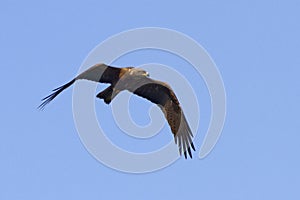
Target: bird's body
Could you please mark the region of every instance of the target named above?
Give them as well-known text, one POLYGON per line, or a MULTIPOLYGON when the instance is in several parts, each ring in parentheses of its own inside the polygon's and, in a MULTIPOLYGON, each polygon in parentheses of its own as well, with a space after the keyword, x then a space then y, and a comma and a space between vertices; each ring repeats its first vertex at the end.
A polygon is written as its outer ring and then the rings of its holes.
POLYGON ((161 108, 171 128, 175 141, 179 147, 179 153, 184 154, 187 158, 187 152, 192 159, 191 148, 195 150, 192 140, 193 135, 175 94, 169 85, 163 82, 157 81, 150 78, 148 72, 142 69, 131 67, 119 68, 110 66, 103 64, 97 64, 80 74, 75 78, 66 84, 58 88, 53 90, 53 93, 43 99, 43 101, 39 108, 43 109, 45 105, 54 99, 57 95, 70 86, 77 80, 84 79, 97 82, 110 84, 111 85, 101 92, 97 94, 97 98, 103 99, 106 104, 109 104, 117 94, 124 90, 127 90, 156 104, 161 108))

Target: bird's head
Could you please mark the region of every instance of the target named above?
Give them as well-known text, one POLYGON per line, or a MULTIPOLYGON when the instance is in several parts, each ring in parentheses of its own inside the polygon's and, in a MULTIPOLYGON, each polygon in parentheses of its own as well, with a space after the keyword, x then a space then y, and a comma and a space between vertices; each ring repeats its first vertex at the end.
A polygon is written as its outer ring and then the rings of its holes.
POLYGON ((141 68, 130 68, 129 71, 130 75, 137 76, 144 76, 149 77, 149 73, 143 69, 141 68))

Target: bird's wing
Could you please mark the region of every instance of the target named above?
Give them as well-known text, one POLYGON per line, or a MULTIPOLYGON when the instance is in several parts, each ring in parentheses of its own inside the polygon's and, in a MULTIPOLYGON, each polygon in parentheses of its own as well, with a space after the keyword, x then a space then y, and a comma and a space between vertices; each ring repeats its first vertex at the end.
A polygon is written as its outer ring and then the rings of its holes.
POLYGON ((128 69, 124 68, 120 68, 109 66, 105 64, 101 63, 102 64, 97 64, 88 69, 77 76, 76 79, 84 79, 96 82, 105 83, 115 84, 119 79, 122 74, 128 69))
POLYGON ((40 104, 38 108, 42 109, 50 102, 59 94, 64 90, 72 85, 76 80, 83 79, 103 83, 109 83, 114 84, 118 81, 120 76, 124 73, 125 73, 127 69, 125 68, 119 68, 106 65, 101 63, 102 64, 96 64, 90 68, 80 74, 75 78, 66 84, 55 89, 52 91, 54 92, 42 99, 42 103, 40 104))
POLYGON ((195 152, 195 148, 192 139, 193 135, 191 130, 186 119, 182 110, 179 102, 175 94, 169 85, 165 83, 158 81, 145 77, 143 83, 138 86, 130 91, 137 95, 147 99, 152 102, 158 105, 162 110, 167 120, 172 132, 174 136, 175 142, 178 145, 180 154, 184 153, 185 159, 187 156, 187 152, 192 159, 191 147, 195 152))
POLYGON ((42 103, 38 106, 38 109, 44 109, 45 106, 49 103, 60 93, 64 90, 72 85, 76 80, 77 79, 74 79, 69 82, 53 90, 52 91, 54 92, 42 99, 42 103))

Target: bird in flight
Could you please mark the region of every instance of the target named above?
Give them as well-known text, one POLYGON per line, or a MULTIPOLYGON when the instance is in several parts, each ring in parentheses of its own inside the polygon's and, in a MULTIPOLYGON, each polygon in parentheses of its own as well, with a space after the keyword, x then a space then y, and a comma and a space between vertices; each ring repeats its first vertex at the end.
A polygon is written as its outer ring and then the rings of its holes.
POLYGON ((59 94, 64 90, 72 85, 75 81, 83 79, 91 81, 110 84, 111 85, 96 95, 97 98, 103 99, 106 104, 109 104, 119 92, 126 90, 146 99, 159 106, 163 113, 170 127, 174 137, 175 142, 178 146, 180 155, 184 154, 185 158, 187 158, 187 152, 191 159, 192 157, 191 147, 195 152, 195 148, 192 139, 193 135, 179 102, 174 92, 168 84, 166 83, 149 78, 149 73, 140 68, 128 67, 121 68, 110 66, 102 63, 100 64, 96 64, 80 74, 72 80, 64 85, 53 90, 53 93, 43 98, 41 103, 38 108, 42 109, 59 94))

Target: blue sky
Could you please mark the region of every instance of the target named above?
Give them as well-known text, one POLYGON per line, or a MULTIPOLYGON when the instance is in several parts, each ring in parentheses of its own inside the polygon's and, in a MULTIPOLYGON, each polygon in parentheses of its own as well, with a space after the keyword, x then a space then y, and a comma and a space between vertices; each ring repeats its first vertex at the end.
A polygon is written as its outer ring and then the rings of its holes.
MULTIPOLYGON (((173 1, 129 1, 125 2, 111 1, 32 1, 1 1, 0 6, 0 46, 2 73, 0 88, 2 93, 1 99, 0 168, 0 199, 102 199, 167 199, 299 199, 300 174, 299 145, 300 138, 299 133, 300 92, 299 87, 300 46, 299 1, 192 1, 188 3, 177 3, 173 1), (81 64, 91 50, 102 41, 110 36, 129 29, 148 26, 170 28, 187 34, 203 46, 209 53, 217 65, 223 78, 227 95, 227 117, 222 135, 213 151, 204 160, 188 160, 180 159, 170 166, 157 172, 139 175, 123 173, 111 169, 101 164, 88 153, 79 138, 74 124, 72 110, 72 89, 67 90, 42 112, 36 110, 41 98, 48 94, 50 90, 70 80, 77 72, 81 64)), ((143 58, 132 55, 116 61, 120 65, 140 64, 145 61, 173 63, 166 54, 154 52, 144 52, 143 58), (144 59, 146 55, 151 55, 151 59, 144 59)), ((195 140, 198 150, 203 138, 203 131, 208 123, 205 113, 209 110, 202 105, 204 113, 200 123, 200 131, 195 140)), ((108 109, 99 101, 99 109, 108 109)), ((186 76, 194 77, 192 72, 187 72, 186 76)), ((206 105, 209 100, 203 100, 206 105)))

